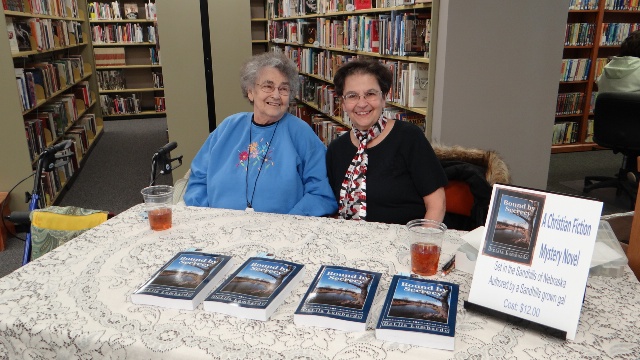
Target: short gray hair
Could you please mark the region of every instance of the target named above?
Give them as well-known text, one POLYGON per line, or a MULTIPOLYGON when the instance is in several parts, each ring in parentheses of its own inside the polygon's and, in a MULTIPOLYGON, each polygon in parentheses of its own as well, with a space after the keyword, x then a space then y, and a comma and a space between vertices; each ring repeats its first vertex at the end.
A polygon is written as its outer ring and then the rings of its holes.
POLYGON ((276 69, 282 73, 287 78, 290 85, 291 93, 291 99, 296 95, 299 88, 299 84, 298 71, 296 65, 282 53, 268 52, 254 56, 244 63, 241 69, 240 75, 242 92, 244 97, 248 99, 248 90, 253 88, 256 83, 259 73, 262 69, 271 67, 276 69))

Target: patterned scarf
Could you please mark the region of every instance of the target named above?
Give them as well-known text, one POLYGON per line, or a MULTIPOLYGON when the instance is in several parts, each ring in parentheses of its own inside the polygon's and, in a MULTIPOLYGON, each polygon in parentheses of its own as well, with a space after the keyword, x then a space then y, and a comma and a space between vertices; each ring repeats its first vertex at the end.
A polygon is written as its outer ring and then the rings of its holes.
POLYGON ((379 119, 368 131, 360 131, 354 127, 353 132, 360 144, 352 161, 346 173, 340 189, 339 210, 339 217, 345 219, 362 220, 366 220, 366 175, 368 163, 368 156, 366 150, 368 143, 382 133, 388 121, 381 115, 379 119))

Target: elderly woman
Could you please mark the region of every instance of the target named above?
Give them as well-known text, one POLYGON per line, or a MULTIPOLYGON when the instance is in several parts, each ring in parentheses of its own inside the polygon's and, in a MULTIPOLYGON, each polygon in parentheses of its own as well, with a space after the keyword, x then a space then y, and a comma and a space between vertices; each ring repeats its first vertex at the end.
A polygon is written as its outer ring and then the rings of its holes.
POLYGON ((421 130, 411 123, 387 119, 383 115, 385 96, 389 93, 392 82, 392 75, 388 69, 377 61, 359 60, 347 63, 338 70, 333 79, 337 94, 343 98, 342 106, 352 122, 353 130, 341 136, 330 144, 327 153, 327 165, 329 181, 339 205, 339 218, 405 224, 410 220, 422 218, 442 221, 445 213, 445 195, 443 187, 448 181, 431 146, 421 130))
POLYGON ((320 216, 335 213, 337 206, 327 179, 325 163, 326 149, 307 123, 287 112, 290 99, 298 88, 298 75, 295 65, 282 54, 266 53, 254 57, 244 64, 241 73, 241 85, 243 94, 253 105, 253 112, 239 113, 228 117, 209 136, 191 163, 191 173, 184 198, 187 205, 267 212, 313 216, 320 216))

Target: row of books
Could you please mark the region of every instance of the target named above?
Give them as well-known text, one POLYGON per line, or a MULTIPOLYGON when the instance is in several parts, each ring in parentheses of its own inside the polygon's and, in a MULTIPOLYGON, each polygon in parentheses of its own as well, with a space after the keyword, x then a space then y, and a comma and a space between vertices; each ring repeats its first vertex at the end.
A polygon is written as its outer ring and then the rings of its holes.
POLYGON ((166 110, 166 99, 164 96, 160 97, 158 96, 154 98, 155 110, 157 112, 165 112, 166 110))
POLYGON ((78 18, 78 7, 77 0, 2 0, 4 10, 16 11, 34 14, 55 16, 62 17, 69 17, 78 18))
POLYGON ((125 52, 124 47, 97 47, 93 49, 94 51, 94 55, 96 67, 97 68, 105 66, 122 66, 126 65, 125 52))
POLYGON ((347 127, 337 123, 324 115, 320 114, 315 114, 311 116, 312 126, 314 131, 322 142, 327 146, 334 140, 341 135, 349 131, 347 127))
POLYGON ((156 35, 155 26, 152 25, 144 27, 136 23, 128 23, 126 24, 103 24, 93 25, 91 29, 92 35, 92 40, 94 44, 109 43, 143 43, 147 42, 152 43, 156 43, 156 35), (147 36, 145 38, 145 27, 147 36))
MULTIPOLYGON (((87 4, 90 20, 121 20, 123 18, 119 1, 115 1, 110 3, 91 2, 87 4)), ((124 3, 123 7, 125 19, 138 19, 139 17, 138 3, 124 3)), ((145 19, 153 20, 157 20, 156 11, 156 5, 150 2, 145 4, 145 19)))
POLYGON ((111 20, 122 19, 122 17, 118 1, 109 3, 91 2, 87 2, 88 12, 90 20, 111 20))
POLYGON ((578 122, 561 122, 554 124, 552 141, 552 145, 558 145, 575 143, 577 141, 578 137, 579 126, 578 122))
POLYGON ((36 18, 18 19, 7 17, 7 29, 10 46, 12 52, 25 51, 41 51, 54 49, 77 44, 83 41, 81 23, 74 21, 57 20, 36 18))
MULTIPOLYGON (((74 94, 65 94, 59 99, 44 106, 37 112, 25 115, 24 120, 26 129, 28 126, 27 137, 31 159, 33 162, 40 153, 56 139, 63 136, 68 128, 75 123, 78 117, 78 112, 76 100, 79 98, 74 94)), ((83 90, 79 87, 78 95, 83 96, 83 90)), ((88 83, 84 85, 88 89, 88 83)))
POLYGON ((570 5, 569 10, 596 10, 598 7, 599 0, 570 0, 570 5))
MULTIPOLYGON (((394 60, 378 59, 381 63, 386 65, 393 74, 392 88, 387 100, 406 106, 414 108, 423 108, 427 106, 428 92, 428 64, 420 63, 413 63, 394 60)), ((272 51, 281 51, 296 64, 300 72, 317 76, 331 83, 334 74, 344 63, 359 58, 367 58, 362 55, 350 55, 332 51, 297 47, 288 45, 281 48, 276 45, 272 51)), ((324 103, 318 101, 317 97, 308 98, 309 93, 298 93, 298 97, 310 102, 316 103, 320 106, 327 105, 331 107, 332 102, 324 103)), ((305 88, 304 84, 310 82, 303 76, 301 90, 305 88)), ((340 116, 336 113, 330 112, 331 115, 340 116)))
POLYGON ((106 115, 134 114, 141 113, 140 100, 136 94, 131 94, 131 95, 124 97, 120 95, 100 95, 100 102, 102 113, 106 115))
POLYGON ((152 76, 153 86, 155 88, 164 88, 163 75, 161 72, 152 72, 152 76))
POLYGON ((639 7, 640 0, 605 0, 604 8, 608 10, 627 10, 636 11, 640 10, 640 5, 639 7))
MULTIPOLYGON (((217 312, 235 317, 267 321, 303 278, 306 269, 303 264, 266 257, 251 257, 245 261, 223 281, 233 267, 233 258, 229 256, 192 251, 185 251, 177 254, 131 295, 131 302, 179 309, 194 310, 201 302, 205 311, 217 312)), ((455 328, 459 288, 457 284, 398 275, 394 275, 387 292, 375 332, 377 339, 449 350, 454 350, 455 328)), ((312 326, 336 329, 348 332, 362 332, 367 330, 367 323, 382 274, 366 270, 339 266, 323 265, 317 272, 293 315, 293 322, 299 326, 312 326)))
POLYGON ((605 65, 611 60, 608 58, 597 58, 596 61, 595 77, 593 78, 596 80, 602 75, 605 65))
POLYGON ((585 142, 594 142, 594 138, 593 140, 594 134, 594 120, 592 119, 588 119, 587 124, 587 133, 585 138, 585 142))
POLYGON ((161 64, 160 57, 160 52, 159 48, 158 43, 156 43, 156 47, 152 47, 148 50, 150 50, 150 56, 151 64, 154 65, 159 65, 161 64))
POLYGON ((566 25, 565 42, 565 46, 580 46, 593 45, 593 40, 595 32, 595 24, 591 23, 569 23, 566 25))
POLYGON ((41 179, 41 185, 43 190, 44 196, 41 200, 41 205, 46 206, 50 205, 55 197, 67 182, 79 168, 81 159, 87 152, 91 142, 95 137, 97 133, 95 114, 87 114, 76 122, 76 124, 67 131, 64 138, 72 140, 73 144, 70 148, 60 154, 66 156, 66 163, 57 165, 52 171, 43 172, 41 179))
POLYGON ((424 131, 426 130, 426 119, 425 115, 420 114, 411 112, 395 107, 385 107, 383 110, 383 114, 386 118, 409 122, 414 124, 420 128, 424 131))
POLYGON ((640 29, 640 23, 602 23, 602 34, 600 40, 600 46, 611 46, 620 45, 628 36, 632 32, 640 29))
POLYGON ((396 6, 403 6, 430 2, 433 0, 274 0, 267 3, 267 13, 269 18, 289 17, 316 14, 324 14, 343 11, 364 10, 374 8, 390 8, 396 6))
POLYGON ((28 64, 26 68, 15 68, 14 70, 18 89, 20 96, 23 111, 34 108, 39 102, 49 98, 55 93, 74 84, 84 77, 84 64, 81 55, 71 55, 67 58, 61 58, 52 62, 45 62, 28 64))
POLYGON ((98 85, 100 90, 121 90, 126 89, 126 78, 122 70, 103 70, 97 71, 97 75, 98 85))
POLYGON ((366 15, 358 16, 348 16, 343 19, 320 18, 316 19, 301 19, 294 21, 269 21, 269 40, 278 43, 311 44, 321 47, 376 53, 386 55, 415 56, 429 56, 431 36, 431 23, 430 14, 392 11, 388 14, 383 14, 375 16, 366 15))
POLYGON ((591 64, 591 60, 587 58, 582 58, 580 59, 563 59, 562 61, 560 81, 567 82, 578 81, 582 81, 587 80, 591 64))
POLYGON ((557 97, 556 115, 560 115, 581 114, 583 105, 584 97, 584 93, 576 92, 569 93, 559 93, 557 97))
MULTIPOLYGON (((557 98, 556 115, 564 115, 581 114, 582 112, 584 97, 585 93, 575 92, 569 93, 560 93, 557 98)), ((598 92, 593 91, 591 94, 589 113, 593 113, 595 105, 595 100, 597 96, 598 92)))
POLYGON ((351 55, 333 51, 287 45, 282 48, 278 46, 273 47, 271 51, 282 52, 297 65, 299 72, 307 74, 312 74, 328 81, 332 81, 335 72, 346 62, 359 58, 363 58, 363 55, 351 55))
POLYGON ((341 103, 341 99, 337 94, 333 85, 325 82, 318 81, 312 78, 300 76, 300 78, 302 93, 302 97, 298 97, 306 102, 314 105, 322 112, 330 116, 341 117, 343 113, 341 103))

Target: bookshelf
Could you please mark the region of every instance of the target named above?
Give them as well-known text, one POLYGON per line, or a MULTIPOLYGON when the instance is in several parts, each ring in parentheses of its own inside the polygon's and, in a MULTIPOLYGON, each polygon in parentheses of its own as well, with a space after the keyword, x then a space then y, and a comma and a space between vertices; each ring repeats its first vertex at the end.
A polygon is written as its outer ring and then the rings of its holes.
MULTIPOLYGON (((640 23, 640 10, 623 6, 621 1, 603 0, 581 1, 582 6, 577 5, 578 1, 572 0, 568 12, 561 78, 559 84, 551 152, 555 153, 583 151, 602 149, 593 142, 593 107, 598 88, 595 82, 610 57, 618 55, 620 48, 619 41, 607 42, 607 34, 611 26, 606 24, 631 24, 640 23)), ((621 29, 622 34, 618 38, 623 40, 626 36, 626 29, 621 29)))
MULTIPOLYGON (((44 194, 41 206, 52 205, 72 182, 103 132, 103 120, 97 102, 97 87, 92 49, 89 40, 89 28, 85 0, 63 0, 49 3, 50 7, 32 8, 30 2, 3 2, 3 15, 0 21, 0 30, 8 34, 8 40, 0 43, 0 61, 2 92, 0 100, 4 115, 1 121, 3 130, 0 139, 0 151, 7 154, 0 177, 0 188, 8 190, 25 176, 33 172, 38 154, 45 148, 65 139, 71 139, 74 143, 70 150, 71 162, 43 175, 40 180, 44 194)), ((12 196, 20 195, 13 202, 14 208, 26 209, 22 192, 31 190, 32 181, 27 181, 17 188, 12 196)))
POLYGON ((160 56, 160 46, 157 27, 157 18, 154 3, 138 0, 123 2, 89 2, 88 10, 90 19, 92 40, 95 54, 101 109, 105 119, 133 119, 143 117, 161 117, 166 116, 164 81, 160 56))
POLYGON ((255 55, 263 53, 268 51, 268 41, 267 37, 268 29, 268 20, 266 16, 265 0, 250 0, 251 32, 252 54, 255 55))
POLYGON ((287 1, 276 1, 267 3, 268 33, 270 50, 282 52, 296 63, 300 74, 301 90, 296 96, 297 105, 292 107, 291 111, 311 124, 324 142, 328 143, 342 132, 351 127, 350 121, 342 111, 340 99, 335 93, 332 80, 334 72, 344 63, 355 58, 372 58, 386 64, 394 74, 394 82, 386 103, 385 116, 413 122, 422 127, 428 137, 430 129, 431 106, 433 99, 433 87, 429 79, 433 79, 434 69, 430 64, 435 58, 435 32, 438 1, 425 1, 407 5, 397 5, 407 2, 374 0, 358 8, 328 1, 317 1, 317 9, 314 13, 303 1, 298 6, 286 7, 287 1))

